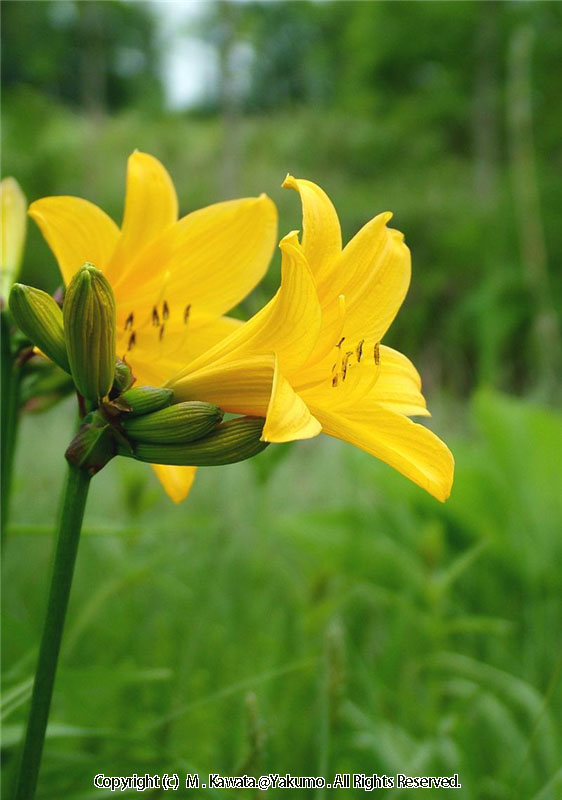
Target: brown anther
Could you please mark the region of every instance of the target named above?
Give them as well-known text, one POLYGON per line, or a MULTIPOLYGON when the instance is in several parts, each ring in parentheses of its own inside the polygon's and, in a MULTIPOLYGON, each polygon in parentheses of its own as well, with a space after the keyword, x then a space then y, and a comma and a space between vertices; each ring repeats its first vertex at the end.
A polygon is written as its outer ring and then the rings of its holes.
POLYGON ((164 321, 166 321, 169 317, 169 307, 166 300, 164 300, 162 307, 162 316, 164 321))
POLYGON ((338 376, 337 374, 333 376, 332 381, 332 387, 337 387, 338 383, 338 376))
POLYGON ((184 310, 183 320, 184 324, 187 324, 189 319, 191 307, 191 304, 187 304, 184 310))
POLYGON ((153 306, 152 313, 152 322, 153 326, 157 326, 160 324, 160 320, 158 312, 156 306, 153 306))
POLYGON ((377 366, 380 364, 380 347, 378 342, 377 341, 374 345, 374 361, 377 366))
POLYGON ((345 340, 345 336, 344 338, 343 336, 337 344, 336 347, 339 349, 345 340))
POLYGON ((353 351, 347 351, 345 354, 342 364, 342 381, 345 381, 346 376, 350 357, 353 355, 353 351))
POLYGON ((356 352, 357 362, 360 363, 361 361, 362 356, 363 352, 363 347, 365 340, 366 339, 361 339, 358 343, 356 348, 356 352))
POLYGON ((136 333, 133 331, 130 336, 128 344, 128 350, 131 350, 132 348, 136 343, 136 333))
POLYGON ((164 333, 165 326, 166 325, 162 324, 159 331, 159 341, 161 341, 163 337, 164 333))
POLYGON ((125 322, 125 330, 131 330, 134 322, 134 313, 132 312, 131 311, 125 322))

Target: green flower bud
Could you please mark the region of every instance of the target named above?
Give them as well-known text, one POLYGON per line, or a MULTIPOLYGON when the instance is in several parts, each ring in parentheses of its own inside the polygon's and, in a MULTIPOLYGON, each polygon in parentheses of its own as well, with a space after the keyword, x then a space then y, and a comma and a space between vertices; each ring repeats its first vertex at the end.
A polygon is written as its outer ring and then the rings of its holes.
POLYGON ((63 325, 63 315, 55 300, 47 293, 35 288, 16 283, 12 287, 9 300, 9 306, 12 314, 21 331, 49 358, 64 370, 70 372, 69 361, 67 356, 63 325))
POLYGON ((131 371, 129 367, 125 362, 118 358, 117 358, 115 366, 115 371, 113 385, 113 389, 120 394, 126 390, 132 383, 134 379, 131 371))
POLYGON ((263 418, 241 417, 220 424, 207 436, 192 443, 178 444, 162 444, 132 443, 132 452, 124 445, 119 446, 118 453, 147 463, 183 466, 217 466, 239 462, 255 456, 267 447, 269 444, 260 440, 264 424, 263 418))
POLYGON ((72 375, 79 392, 88 400, 96 402, 107 395, 113 383, 115 369, 116 329, 115 301, 111 287, 104 275, 91 264, 85 263, 74 276, 67 289, 63 307, 64 329, 69 362, 72 375))
POLYGON ((129 419, 125 417, 121 423, 126 437, 136 442, 151 443, 187 443, 202 438, 212 430, 223 418, 223 411, 216 406, 208 403, 197 401, 190 401, 181 403, 147 414, 129 419))
POLYGON ((149 413, 170 405, 174 395, 172 390, 165 388, 146 386, 132 388, 122 394, 117 401, 127 413, 127 417, 132 417, 149 413))
POLYGON ((2 232, 0 254, 0 301, 2 305, 9 294, 11 286, 18 276, 22 258, 25 241, 27 220, 27 201, 17 181, 11 177, 7 177, 0 182, 0 212, 2 232))
POLYGON ((92 412, 85 417, 76 435, 70 444, 65 454, 67 460, 79 467, 87 469, 92 476, 102 469, 115 454, 116 450, 116 443, 111 425, 107 421, 99 412, 92 412))

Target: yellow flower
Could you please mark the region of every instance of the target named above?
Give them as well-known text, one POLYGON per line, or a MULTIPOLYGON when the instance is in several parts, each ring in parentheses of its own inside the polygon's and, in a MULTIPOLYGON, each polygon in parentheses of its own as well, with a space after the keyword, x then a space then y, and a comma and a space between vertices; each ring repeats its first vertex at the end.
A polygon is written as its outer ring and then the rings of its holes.
POLYGON ((11 177, 7 177, 0 182, 1 230, 0 294, 4 301, 8 298, 11 285, 16 281, 20 268, 26 232, 26 199, 17 181, 11 177))
POLYGON ((386 462, 441 501, 449 496, 455 467, 451 452, 433 432, 409 419, 409 415, 428 416, 418 371, 404 355, 380 343, 402 303, 410 283, 410 253, 400 232, 387 227, 390 213, 377 215, 342 249, 340 225, 334 208, 326 194, 314 183, 288 177, 283 185, 300 192, 304 215, 302 245, 295 232, 282 239, 282 284, 273 300, 238 330, 190 363, 167 384, 178 400, 199 399, 215 403, 227 411, 265 416, 263 439, 276 443, 311 437, 321 432, 348 441, 386 462))
MULTIPOLYGON (((178 201, 170 176, 158 160, 142 152, 134 152, 128 160, 125 206, 121 230, 101 208, 81 198, 65 196, 43 198, 30 205, 29 213, 39 226, 58 262, 64 281, 68 282, 85 261, 91 262, 106 275, 114 290, 117 312, 117 355, 130 365, 139 385, 159 385, 187 363, 238 328, 241 323, 223 315, 243 299, 262 277, 270 260, 277 234, 276 207, 266 195, 215 204, 189 214, 178 220, 178 201)), ((185 497, 192 483, 195 470, 190 467, 155 466, 155 470, 169 495, 177 502, 185 497)))

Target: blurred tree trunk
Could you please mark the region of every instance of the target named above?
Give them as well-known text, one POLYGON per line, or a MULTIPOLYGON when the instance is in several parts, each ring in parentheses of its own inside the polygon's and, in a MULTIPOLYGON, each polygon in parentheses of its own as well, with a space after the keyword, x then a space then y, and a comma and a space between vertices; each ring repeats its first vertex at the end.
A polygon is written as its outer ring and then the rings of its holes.
POLYGON ((81 105, 88 122, 88 134, 85 140, 86 144, 83 179, 86 193, 95 195, 96 191, 98 171, 95 167, 98 157, 98 142, 106 105, 106 66, 102 12, 97 1, 77 2, 80 22, 81 60, 80 66, 81 96, 81 105))
POLYGON ((230 198, 235 197, 239 192, 239 168, 241 157, 240 127, 241 115, 240 98, 237 85, 234 52, 237 35, 236 23, 239 11, 236 5, 226 0, 221 0, 218 5, 220 39, 218 45, 220 76, 220 99, 223 145, 220 178, 220 193, 224 196, 230 198))
POLYGON ((94 119, 102 116, 105 108, 105 79, 106 73, 102 23, 100 9, 97 2, 78 3, 80 18, 81 40, 81 103, 85 112, 94 119))
POLYGON ((499 123, 498 116, 498 100, 499 96, 498 81, 498 9, 496 3, 481 3, 479 7, 480 22, 476 33, 475 52, 475 70, 472 120, 473 124, 474 178, 475 191, 479 202, 486 207, 492 206, 497 198, 498 186, 499 123))
POLYGON ((534 40, 534 33, 529 25, 522 25, 514 31, 509 44, 507 86, 507 117, 511 168, 512 188, 520 241, 521 256, 526 279, 535 310, 535 320, 533 332, 541 389, 553 398, 561 374, 562 350, 558 320, 553 304, 548 267, 548 257, 540 207, 538 180, 532 129, 533 123, 531 72, 531 59, 534 40))

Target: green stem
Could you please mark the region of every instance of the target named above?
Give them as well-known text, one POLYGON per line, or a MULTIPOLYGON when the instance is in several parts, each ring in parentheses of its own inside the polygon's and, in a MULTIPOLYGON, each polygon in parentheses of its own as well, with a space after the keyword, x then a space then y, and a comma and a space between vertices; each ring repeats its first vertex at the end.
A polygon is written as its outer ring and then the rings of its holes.
POLYGON ((19 417, 19 402, 21 369, 15 362, 11 342, 10 324, 6 311, 1 311, 1 385, 2 389, 1 404, 1 471, 2 469, 0 520, 2 546, 4 545, 9 512, 13 465, 19 417))
POLYGON ((89 486, 90 475, 85 471, 69 463, 60 518, 56 549, 46 613, 26 734, 14 798, 18 800, 33 800, 37 783, 63 630, 89 486))

